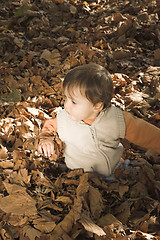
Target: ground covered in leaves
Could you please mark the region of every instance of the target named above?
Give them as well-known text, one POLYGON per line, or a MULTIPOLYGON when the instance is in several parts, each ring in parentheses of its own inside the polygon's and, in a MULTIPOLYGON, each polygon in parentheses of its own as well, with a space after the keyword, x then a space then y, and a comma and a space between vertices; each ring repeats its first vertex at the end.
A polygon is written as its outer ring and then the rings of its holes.
POLYGON ((68 171, 64 165, 63 152, 63 145, 55 134, 54 138, 56 149, 55 155, 48 159, 37 154, 38 135, 43 125, 45 120, 55 116, 59 108, 63 106, 63 94, 61 90, 61 84, 66 73, 74 67, 86 63, 94 62, 104 66, 112 73, 115 91, 113 103, 120 107, 153 124, 160 128, 160 114, 159 110, 160 92, 160 9, 159 1, 140 0, 126 1, 116 0, 82 1, 18 0, 12 1, 0 0, 0 72, 1 76, 0 89, 0 239, 52 239, 57 240, 84 239, 125 239, 160 239, 160 156, 151 157, 150 153, 127 142, 123 142, 125 149, 123 158, 130 161, 129 167, 116 169, 116 182, 106 182, 98 175, 94 173, 85 173, 81 170, 68 171))

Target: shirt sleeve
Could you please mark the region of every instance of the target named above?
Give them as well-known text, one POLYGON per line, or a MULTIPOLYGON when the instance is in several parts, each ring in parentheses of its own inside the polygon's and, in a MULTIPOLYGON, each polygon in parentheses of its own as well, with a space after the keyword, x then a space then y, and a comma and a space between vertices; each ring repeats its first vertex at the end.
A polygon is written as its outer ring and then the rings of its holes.
POLYGON ((133 143, 139 146, 147 149, 151 149, 155 151, 160 154, 160 128, 157 127, 147 122, 142 119, 136 117, 130 113, 125 111, 123 112, 126 126, 126 130, 125 139, 129 140, 128 141, 133 143))
POLYGON ((48 120, 46 121, 43 127, 39 137, 40 137, 40 139, 44 138, 48 136, 48 137, 53 135, 54 132, 57 132, 57 118, 53 118, 55 119, 48 120))

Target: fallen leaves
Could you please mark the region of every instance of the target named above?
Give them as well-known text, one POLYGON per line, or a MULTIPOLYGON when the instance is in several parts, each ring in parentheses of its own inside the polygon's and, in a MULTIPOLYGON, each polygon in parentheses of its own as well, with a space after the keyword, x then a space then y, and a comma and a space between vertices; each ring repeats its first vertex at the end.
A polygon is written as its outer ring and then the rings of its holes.
POLYGON ((4 211, 6 213, 11 213, 14 215, 30 216, 35 215, 37 214, 37 210, 35 205, 36 203, 36 201, 30 197, 27 193, 25 188, 22 187, 15 184, 11 184, 3 182, 6 190, 9 195, 0 199, 0 209, 4 211))
POLYGON ((124 239, 154 239, 159 240, 160 230, 159 211, 160 173, 159 156, 147 151, 147 154, 131 144, 125 143, 126 149, 122 158, 130 160, 131 167, 127 169, 117 168, 116 173, 116 181, 108 183, 94 173, 83 173, 82 169, 68 171, 64 163, 63 154, 63 145, 56 134, 51 140, 55 142, 56 153, 48 159, 38 155, 37 151, 38 135, 43 125, 45 120, 55 116, 64 102, 62 91, 62 82, 66 72, 76 66, 87 63, 94 62, 104 66, 112 73, 115 92, 113 103, 123 109, 131 112, 159 127, 159 107, 160 93, 159 82, 160 78, 159 55, 159 1, 150 1, 143 3, 116 1, 83 1, 65 1, 61 0, 51 1, 2 1, 0 23, 0 72, 1 76, 0 89, 0 194, 0 238, 5 239, 83 239, 124 239))
POLYGON ((61 56, 58 50, 56 50, 56 49, 51 52, 46 49, 45 49, 40 57, 41 58, 42 58, 48 61, 50 65, 59 65, 60 63, 61 56))
POLYGON ((78 237, 91 236, 95 236, 95 239, 106 239, 110 238, 117 239, 121 236, 121 232, 128 237, 134 233, 128 231, 125 225, 130 224, 134 230, 138 229, 142 231, 146 231, 151 230, 153 223, 159 224, 158 217, 155 213, 159 208, 159 202, 155 199, 159 196, 154 194, 159 188, 158 179, 155 180, 156 167, 152 169, 149 163, 147 164, 145 160, 136 162, 134 168, 124 169, 118 169, 116 174, 117 178, 116 182, 110 183, 106 183, 100 176, 95 173, 83 173, 82 169, 73 170, 68 172, 61 171, 58 166, 62 163, 57 158, 57 165, 46 160, 36 155, 27 149, 13 151, 13 164, 9 171, 2 170, 6 180, 1 182, 3 188, 1 189, 0 208, 3 213, 0 217, 8 224, 9 230, 2 228, 1 235, 5 234, 9 234, 11 238, 23 236, 32 239, 39 237, 45 236, 49 239, 57 239, 61 237, 65 239, 75 239, 78 237), (154 187, 151 192, 149 181, 154 187), (9 214, 6 220, 7 214, 9 214))
POLYGON ((7 151, 8 153, 7 148, 3 147, 3 145, 0 145, 0 161, 4 159, 7 159, 8 158, 8 154, 7 151))

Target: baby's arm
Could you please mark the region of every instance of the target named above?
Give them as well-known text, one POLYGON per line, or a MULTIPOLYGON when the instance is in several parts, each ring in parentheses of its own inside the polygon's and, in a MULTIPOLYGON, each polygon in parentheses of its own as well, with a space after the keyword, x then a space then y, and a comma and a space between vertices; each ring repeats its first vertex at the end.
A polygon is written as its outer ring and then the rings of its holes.
POLYGON ((157 127, 147 122, 142 119, 136 117, 131 114, 132 113, 127 112, 123 112, 125 120, 126 126, 126 133, 125 138, 129 141, 137 145, 146 149, 151 149, 160 154, 160 128, 157 127))
POLYGON ((45 157, 49 157, 53 154, 55 153, 54 147, 54 143, 52 137, 53 133, 57 131, 57 119, 55 118, 56 119, 48 120, 46 121, 43 127, 42 131, 39 136, 40 140, 38 146, 38 152, 45 155, 45 157))

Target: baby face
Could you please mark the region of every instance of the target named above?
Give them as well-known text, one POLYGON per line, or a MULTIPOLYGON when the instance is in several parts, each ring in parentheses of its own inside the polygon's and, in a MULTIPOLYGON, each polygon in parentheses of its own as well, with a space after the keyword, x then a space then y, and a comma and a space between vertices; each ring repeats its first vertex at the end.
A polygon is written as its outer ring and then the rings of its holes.
POLYGON ((90 101, 83 95, 82 94, 78 88, 74 88, 72 92, 72 94, 70 94, 66 91, 64 91, 65 97, 66 97, 64 105, 64 107, 69 116, 72 120, 79 121, 83 121, 81 120, 96 118, 99 112, 97 110, 96 105, 92 105, 94 104, 90 101))

